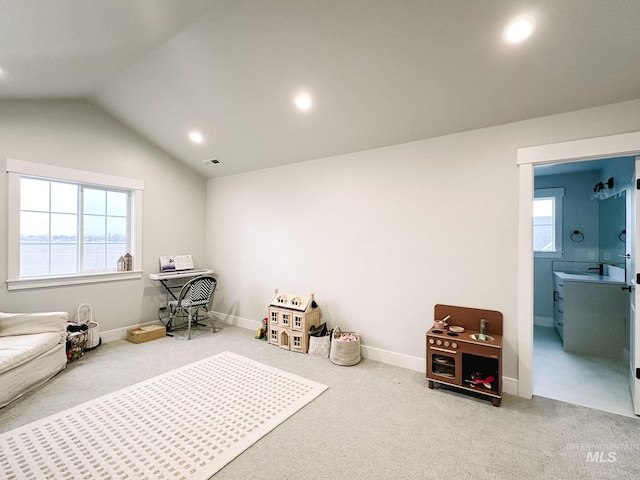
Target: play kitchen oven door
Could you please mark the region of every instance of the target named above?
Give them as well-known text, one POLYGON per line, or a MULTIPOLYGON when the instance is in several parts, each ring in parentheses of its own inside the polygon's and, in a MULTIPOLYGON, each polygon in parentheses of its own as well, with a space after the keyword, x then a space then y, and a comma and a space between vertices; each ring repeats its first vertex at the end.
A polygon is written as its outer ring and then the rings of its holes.
POLYGON ((434 380, 460 385, 461 383, 461 359, 457 344, 449 340, 428 336, 427 339, 427 376, 434 380))

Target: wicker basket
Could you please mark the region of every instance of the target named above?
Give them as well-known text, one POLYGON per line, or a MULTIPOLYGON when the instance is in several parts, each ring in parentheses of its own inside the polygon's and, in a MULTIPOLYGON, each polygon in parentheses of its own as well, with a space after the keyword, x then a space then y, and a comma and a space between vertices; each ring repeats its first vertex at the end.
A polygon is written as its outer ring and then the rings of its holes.
POLYGON ((79 359, 84 353, 86 347, 88 335, 88 331, 81 331, 77 332, 69 333, 67 337, 66 349, 67 359, 67 363, 71 363, 79 359))
POLYGON ((337 326, 332 333, 330 353, 329 358, 335 364, 343 366, 350 366, 355 365, 360 362, 361 358, 360 345, 360 336, 355 332, 342 332, 337 326))

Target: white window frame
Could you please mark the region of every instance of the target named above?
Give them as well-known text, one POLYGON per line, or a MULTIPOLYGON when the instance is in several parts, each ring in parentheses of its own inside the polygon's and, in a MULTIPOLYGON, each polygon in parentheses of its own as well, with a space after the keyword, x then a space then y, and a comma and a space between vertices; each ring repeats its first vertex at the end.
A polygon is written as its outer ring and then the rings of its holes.
MULTIPOLYGON (((562 258, 563 252, 562 230, 563 222, 563 204, 564 188, 546 188, 542 189, 534 189, 534 199, 545 198, 554 198, 554 241, 555 249, 552 251, 534 251, 535 258, 562 258)), ((532 230, 532 233, 535 229, 535 225, 532 230)))
POLYGON ((6 159, 6 167, 8 178, 8 223, 7 227, 8 237, 8 257, 7 290, 15 290, 124 280, 142 277, 142 200, 144 188, 144 182, 140 180, 73 169, 12 159, 6 159), (106 271, 87 273, 80 273, 41 277, 20 278, 20 180, 22 175, 46 178, 46 179, 67 181, 107 188, 113 188, 132 191, 131 221, 133 226, 130 240, 133 252, 133 270, 124 272, 120 271, 106 271))

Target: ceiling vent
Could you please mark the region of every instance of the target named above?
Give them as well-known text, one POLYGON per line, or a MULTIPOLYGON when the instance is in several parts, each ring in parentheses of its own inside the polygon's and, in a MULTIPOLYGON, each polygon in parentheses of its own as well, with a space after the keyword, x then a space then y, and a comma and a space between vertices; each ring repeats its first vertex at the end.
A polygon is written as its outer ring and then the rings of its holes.
POLYGON ((215 158, 211 159, 207 159, 202 162, 206 165, 217 165, 222 163, 219 159, 215 158))

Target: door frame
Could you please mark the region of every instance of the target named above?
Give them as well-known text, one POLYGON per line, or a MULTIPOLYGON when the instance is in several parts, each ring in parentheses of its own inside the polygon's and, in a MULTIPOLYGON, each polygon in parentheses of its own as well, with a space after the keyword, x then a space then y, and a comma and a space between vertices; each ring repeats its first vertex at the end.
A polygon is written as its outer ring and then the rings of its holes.
MULTIPOLYGON (((533 394, 533 291, 533 246, 532 229, 534 182, 533 167, 540 165, 599 159, 612 157, 640 155, 640 132, 627 133, 521 148, 517 148, 517 162, 519 174, 519 182, 518 229, 519 233, 518 250, 518 288, 517 292, 518 336, 518 397, 531 398, 533 394)), ((636 243, 640 242, 637 238, 636 243)))

